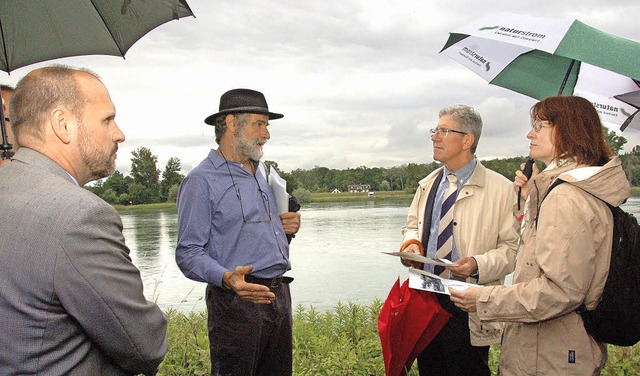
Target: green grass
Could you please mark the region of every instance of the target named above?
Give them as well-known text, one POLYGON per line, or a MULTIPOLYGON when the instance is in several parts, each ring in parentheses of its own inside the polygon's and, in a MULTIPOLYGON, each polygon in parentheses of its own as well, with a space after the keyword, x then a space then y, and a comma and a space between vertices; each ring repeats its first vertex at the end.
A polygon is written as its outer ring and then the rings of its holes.
MULTIPOLYGON (((384 375, 384 364, 377 329, 377 317, 383 302, 378 299, 368 306, 351 303, 338 303, 332 310, 318 311, 312 307, 307 309, 300 305, 295 309, 293 333, 294 375, 338 375, 369 376, 384 375)), ((167 314, 169 325, 168 333, 169 350, 165 359, 161 365, 158 375, 209 375, 209 356, 206 312, 192 312, 185 314, 171 309, 167 314)), ((640 344, 630 347, 609 346, 609 359, 602 376, 635 375, 640 374, 640 344)), ((497 372, 500 349, 499 345, 493 345, 490 350, 489 363, 494 376, 497 372)), ((415 363, 408 376, 419 375, 415 363)))
POLYGON ((173 310, 166 311, 168 323, 168 337, 169 349, 164 361, 160 367, 158 375, 184 376, 185 375, 210 375, 209 346, 207 327, 207 318, 206 311, 198 312, 191 312, 186 314, 173 310))

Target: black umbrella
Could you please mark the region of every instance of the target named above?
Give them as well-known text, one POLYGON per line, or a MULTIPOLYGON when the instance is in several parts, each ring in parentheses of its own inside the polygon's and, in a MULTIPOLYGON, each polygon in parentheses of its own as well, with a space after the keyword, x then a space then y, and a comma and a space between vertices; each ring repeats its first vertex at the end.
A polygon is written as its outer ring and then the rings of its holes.
MULTIPOLYGON (((124 56, 130 47, 151 30, 169 21, 189 16, 194 16, 186 0, 1 0, 0 5, 0 70, 8 73, 18 68, 35 63, 63 57, 97 54, 104 55, 124 56)), ((0 122, 2 159, 10 158, 12 145, 8 144, 4 119, 4 111, 0 108, 0 122)))

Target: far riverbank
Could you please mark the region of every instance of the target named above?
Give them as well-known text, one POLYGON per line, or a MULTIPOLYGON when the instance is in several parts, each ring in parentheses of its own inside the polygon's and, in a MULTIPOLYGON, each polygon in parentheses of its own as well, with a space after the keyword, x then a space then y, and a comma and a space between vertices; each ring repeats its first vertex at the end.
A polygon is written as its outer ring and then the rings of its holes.
MULTIPOLYGON (((371 196, 366 193, 353 193, 349 192, 337 193, 311 193, 311 203, 332 203, 370 201, 407 201, 409 204, 413 197, 414 192, 398 191, 383 191, 375 193, 371 196)), ((161 203, 134 205, 112 205, 120 212, 138 211, 164 209, 175 209, 176 204, 172 202, 161 203)), ((637 193, 640 194, 640 189, 637 193)))
MULTIPOLYGON (((311 203, 329 203, 333 202, 337 203, 346 202, 373 201, 407 201, 409 204, 413 197, 415 192, 414 191, 382 191, 376 192, 371 196, 366 193, 353 193, 349 192, 333 193, 326 192, 320 193, 311 193, 311 203)), ((175 209, 176 204, 172 202, 148 204, 126 206, 120 205, 113 205, 117 210, 121 212, 164 209, 175 209)), ((632 196, 640 196, 640 187, 632 187, 632 196)))

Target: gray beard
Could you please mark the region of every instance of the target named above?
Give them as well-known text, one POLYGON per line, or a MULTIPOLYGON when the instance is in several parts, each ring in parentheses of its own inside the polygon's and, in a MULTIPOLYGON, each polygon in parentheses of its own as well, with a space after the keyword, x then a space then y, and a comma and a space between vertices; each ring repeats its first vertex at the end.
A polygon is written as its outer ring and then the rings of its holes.
POLYGON ((248 142, 245 138, 238 137, 238 151, 250 158, 251 160, 258 161, 262 158, 263 154, 263 148, 257 144, 248 142))

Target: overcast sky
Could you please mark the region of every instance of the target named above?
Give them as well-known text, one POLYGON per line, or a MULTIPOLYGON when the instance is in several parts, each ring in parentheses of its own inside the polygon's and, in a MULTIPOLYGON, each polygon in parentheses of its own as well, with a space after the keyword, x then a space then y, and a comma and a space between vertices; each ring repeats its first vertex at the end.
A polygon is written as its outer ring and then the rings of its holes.
MULTIPOLYGON (((270 122, 271 139, 265 147, 265 159, 274 161, 286 172, 318 166, 340 169, 362 166, 390 167, 408 163, 427 163, 433 160, 428 130, 437 124, 439 108, 456 103, 468 104, 478 109, 485 122, 477 154, 480 159, 527 155, 528 110, 536 101, 523 95, 487 83, 481 78, 439 52, 447 39, 449 31, 490 13, 504 11, 542 17, 576 18, 603 31, 640 41, 640 32, 636 20, 640 7, 636 1, 597 1, 563 2, 555 0, 514 1, 352 0, 187 0, 197 18, 186 18, 170 22, 152 31, 129 50, 125 59, 109 56, 96 56, 59 59, 52 62, 88 67, 102 76, 117 110, 116 120, 127 138, 118 151, 117 169, 129 174, 131 152, 141 146, 148 147, 159 159, 158 168, 162 170, 170 156, 180 157, 184 174, 198 164, 215 145, 213 128, 204 124, 204 118, 217 111, 221 94, 232 88, 244 87, 262 91, 266 96, 270 110, 284 114, 285 118, 270 122)), ((0 82, 14 84, 37 64, 13 71, 10 75, 0 71, 0 82)), ((625 151, 640 143, 640 131, 630 129, 622 133, 628 140, 625 151)))

